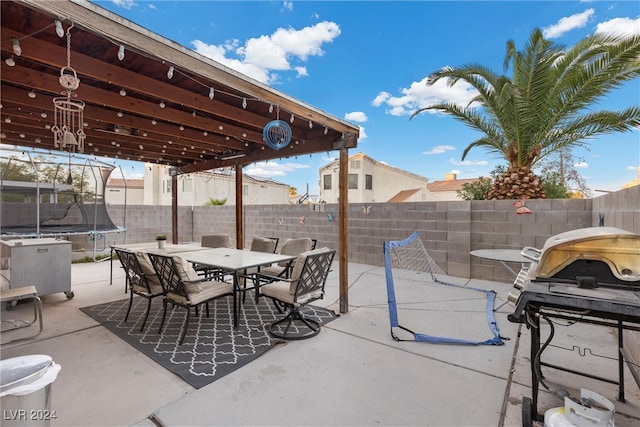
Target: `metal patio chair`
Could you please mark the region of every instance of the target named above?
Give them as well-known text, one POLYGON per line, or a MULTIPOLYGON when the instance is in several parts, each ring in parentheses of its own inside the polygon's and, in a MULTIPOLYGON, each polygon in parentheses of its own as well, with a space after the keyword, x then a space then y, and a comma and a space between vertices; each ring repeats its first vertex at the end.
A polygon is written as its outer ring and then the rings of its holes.
POLYGON ((231 296, 233 300, 233 320, 236 325, 237 313, 236 295, 233 284, 214 279, 203 278, 197 274, 189 262, 178 256, 169 256, 149 253, 149 257, 160 280, 165 292, 163 300, 163 316, 158 334, 162 332, 166 318, 168 304, 182 307, 186 309, 186 316, 179 343, 183 343, 189 327, 191 308, 195 308, 198 315, 197 309, 200 305, 205 304, 207 318, 209 315, 209 302, 219 298, 231 296))
POLYGON ((163 295, 163 289, 160 281, 148 259, 145 259, 143 253, 136 253, 116 248, 115 251, 125 272, 125 277, 126 285, 130 295, 128 307, 124 321, 127 322, 132 306, 134 294, 147 299, 147 309, 140 330, 142 332, 150 314, 152 299, 163 295))
MULTIPOLYGON (((260 287, 260 296, 265 296, 277 301, 284 306, 286 315, 270 324, 267 328, 271 334, 276 337, 289 340, 297 340, 310 338, 320 333, 320 323, 303 315, 302 308, 315 301, 323 298, 326 281, 336 251, 328 248, 322 248, 300 254, 296 260, 295 266, 290 278, 272 281, 260 287)), ((262 273, 258 273, 258 280, 264 277, 262 273)), ((273 277, 267 277, 267 280, 274 280, 273 277)))

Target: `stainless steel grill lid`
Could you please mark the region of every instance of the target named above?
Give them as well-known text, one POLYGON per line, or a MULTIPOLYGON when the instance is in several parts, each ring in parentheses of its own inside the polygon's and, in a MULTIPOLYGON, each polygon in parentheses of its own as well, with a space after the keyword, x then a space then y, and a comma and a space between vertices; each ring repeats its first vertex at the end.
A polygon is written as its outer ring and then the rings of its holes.
POLYGON ((561 233, 551 237, 544 243, 536 269, 536 277, 548 279, 563 276, 563 271, 573 273, 589 275, 589 272, 605 276, 609 273, 617 280, 626 283, 640 285, 640 235, 612 227, 591 227, 561 233), (607 267, 608 265, 609 272, 598 271, 607 267))

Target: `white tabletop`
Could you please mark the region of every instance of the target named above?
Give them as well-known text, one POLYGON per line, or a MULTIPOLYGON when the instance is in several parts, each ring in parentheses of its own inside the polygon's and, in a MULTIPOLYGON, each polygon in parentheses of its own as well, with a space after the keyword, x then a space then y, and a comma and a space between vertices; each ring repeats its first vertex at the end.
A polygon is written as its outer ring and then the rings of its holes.
POLYGON ((129 251, 133 251, 152 252, 162 254, 169 254, 177 252, 198 251, 205 249, 211 249, 200 246, 181 244, 174 244, 166 243, 163 249, 158 248, 157 242, 146 242, 144 243, 122 244, 114 244, 110 245, 112 249, 121 249, 129 251))
POLYGON ((296 258, 296 256, 286 255, 229 248, 210 248, 197 251, 177 252, 172 255, 181 257, 192 263, 236 271, 243 270, 248 268, 261 266, 284 261, 288 261, 296 258))
POLYGON ((471 255, 481 258, 499 261, 508 262, 529 263, 532 261, 521 255, 521 251, 516 249, 484 249, 480 250, 475 250, 470 252, 471 255))

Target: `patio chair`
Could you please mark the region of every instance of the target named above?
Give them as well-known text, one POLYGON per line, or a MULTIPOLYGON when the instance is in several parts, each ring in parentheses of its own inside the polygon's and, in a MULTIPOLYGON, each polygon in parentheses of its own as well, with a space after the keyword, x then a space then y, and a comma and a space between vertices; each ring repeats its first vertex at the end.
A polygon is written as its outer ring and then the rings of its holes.
MULTIPOLYGON (((325 285, 336 251, 328 248, 322 248, 300 254, 296 259, 295 266, 290 278, 273 281, 259 287, 260 296, 265 296, 282 304, 288 313, 283 317, 271 323, 268 327, 269 332, 276 337, 289 340, 297 340, 310 338, 320 333, 320 323, 303 315, 301 309, 312 302, 323 298, 325 285)), ((262 273, 258 273, 258 281, 264 277, 262 273)), ((271 281, 274 278, 266 278, 271 281)))
MULTIPOLYGON (((281 248, 280 253, 286 255, 297 256, 305 252, 312 250, 312 239, 308 238, 296 238, 292 239, 288 239, 281 248)), ((284 261, 271 266, 261 268, 261 272, 268 276, 274 276, 284 278, 288 278, 294 266, 295 260, 294 263, 288 261, 284 261)))
MULTIPOLYGON (((222 247, 227 248, 231 248, 231 236, 228 234, 214 234, 210 235, 201 235, 201 247, 217 248, 222 247)), ((194 268, 198 274, 208 279, 214 278, 221 279, 223 278, 223 272, 219 270, 208 266, 194 265, 194 268)))
POLYGON ((125 272, 125 282, 130 295, 128 308, 125 317, 124 321, 127 322, 132 306, 133 298, 134 294, 147 299, 147 309, 140 330, 143 330, 149 315, 153 298, 163 295, 163 289, 159 280, 155 272, 148 259, 144 257, 144 253, 136 253, 115 248, 115 251, 125 272))
POLYGON ((254 251, 270 253, 274 253, 277 245, 277 240, 273 238, 269 237, 263 237, 257 236, 252 239, 250 250, 254 251))
POLYGON ((275 243, 274 247, 273 252, 276 253, 278 245, 280 239, 277 237, 269 237, 271 236, 265 238, 267 238, 273 240, 275 243))
POLYGON ((186 309, 186 319, 184 323, 179 343, 181 346, 188 331, 191 309, 195 309, 198 316, 197 308, 201 305, 205 305, 207 318, 209 315, 209 302, 222 297, 233 296, 233 320, 235 325, 237 317, 237 310, 236 297, 233 284, 218 280, 207 280, 198 275, 189 262, 178 256, 171 256, 148 253, 150 260, 161 282, 165 292, 163 300, 163 316, 158 334, 162 332, 166 316, 168 304, 182 307, 186 309))
POLYGON ((224 247, 231 248, 231 238, 229 234, 213 234, 211 235, 202 235, 201 240, 201 246, 206 247, 215 248, 220 247, 224 247))
MULTIPOLYGON (((251 251, 270 253, 275 253, 275 249, 277 245, 277 238, 255 236, 252 240, 250 248, 251 251)), ((242 302, 244 303, 246 296, 246 291, 252 289, 245 286, 248 279, 254 281, 255 285, 255 275, 259 270, 258 266, 244 270, 239 276, 240 282, 243 289, 243 295, 242 302)), ((256 296, 256 302, 257 300, 257 294, 256 296)))

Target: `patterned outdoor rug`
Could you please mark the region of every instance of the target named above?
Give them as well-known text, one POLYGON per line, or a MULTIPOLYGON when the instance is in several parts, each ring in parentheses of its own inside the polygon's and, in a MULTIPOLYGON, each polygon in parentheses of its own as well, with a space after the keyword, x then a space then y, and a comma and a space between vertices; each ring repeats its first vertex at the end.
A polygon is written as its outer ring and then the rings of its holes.
MULTIPOLYGON (((200 388, 230 373, 260 356, 280 340, 271 336, 267 330, 267 325, 277 318, 282 316, 268 299, 262 297, 258 305, 248 296, 243 306, 238 327, 233 329, 232 320, 232 298, 221 298, 210 303, 210 318, 206 317, 204 306, 199 310, 199 317, 192 312, 188 331, 182 346, 178 344, 185 316, 185 309, 169 305, 166 319, 162 334, 157 334, 162 317, 162 302, 160 298, 154 298, 150 314, 142 333, 140 329, 148 300, 135 296, 128 322, 123 322, 128 304, 128 299, 81 308, 82 311, 124 340, 170 371, 178 375, 195 388, 200 388)), ((310 306, 304 310, 306 315, 322 324, 326 324, 337 317, 333 311, 314 306, 310 306)))

